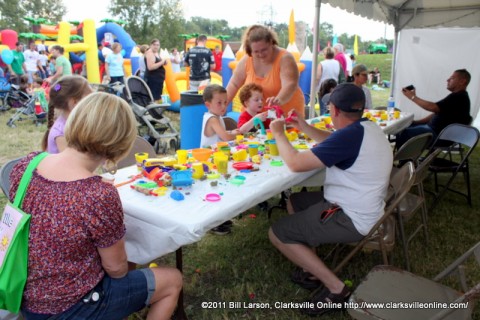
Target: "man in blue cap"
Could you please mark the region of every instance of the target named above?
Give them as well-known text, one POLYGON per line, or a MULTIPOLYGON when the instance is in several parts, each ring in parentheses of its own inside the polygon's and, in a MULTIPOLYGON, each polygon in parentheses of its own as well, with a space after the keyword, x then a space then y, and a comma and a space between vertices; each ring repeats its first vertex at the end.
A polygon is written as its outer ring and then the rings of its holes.
POLYGON ((270 240, 275 247, 298 267, 292 275, 292 281, 308 289, 314 289, 323 284, 323 289, 311 299, 313 308, 302 309, 306 314, 319 315, 336 309, 321 304, 330 302, 343 305, 348 299, 350 292, 343 282, 326 266, 312 249, 326 243, 348 243, 361 240, 383 215, 393 158, 390 144, 378 125, 362 117, 365 104, 365 95, 362 89, 351 83, 345 83, 337 86, 330 95, 330 115, 336 131, 332 132, 315 128, 299 117, 293 117, 293 125, 319 143, 308 151, 298 151, 290 143, 284 133, 284 120, 275 120, 269 126, 276 140, 280 155, 291 171, 300 172, 322 168, 326 168, 326 175, 323 192, 303 192, 292 194, 287 204, 287 209, 290 215, 275 222, 269 231, 270 240))

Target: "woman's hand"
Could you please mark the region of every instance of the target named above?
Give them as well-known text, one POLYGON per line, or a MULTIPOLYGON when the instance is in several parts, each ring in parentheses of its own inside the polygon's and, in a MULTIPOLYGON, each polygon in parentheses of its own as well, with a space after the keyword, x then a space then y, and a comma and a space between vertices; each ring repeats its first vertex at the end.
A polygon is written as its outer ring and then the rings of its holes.
POLYGON ((274 96, 266 99, 266 103, 268 107, 275 105, 281 106, 283 104, 278 96, 274 96))

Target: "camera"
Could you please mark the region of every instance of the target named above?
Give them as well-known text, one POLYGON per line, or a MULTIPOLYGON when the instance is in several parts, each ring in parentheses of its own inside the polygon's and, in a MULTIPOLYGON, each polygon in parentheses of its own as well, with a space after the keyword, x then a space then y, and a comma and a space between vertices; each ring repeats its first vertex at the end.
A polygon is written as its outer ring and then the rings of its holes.
POLYGON ((409 90, 410 91, 415 89, 416 88, 412 85, 410 85, 406 87, 402 90, 409 90))

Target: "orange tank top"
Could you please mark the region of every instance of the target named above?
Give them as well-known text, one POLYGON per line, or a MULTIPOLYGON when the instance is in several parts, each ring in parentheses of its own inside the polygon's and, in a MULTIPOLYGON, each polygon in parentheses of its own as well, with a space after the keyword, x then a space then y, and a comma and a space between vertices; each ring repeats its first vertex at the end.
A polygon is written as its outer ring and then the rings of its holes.
MULTIPOLYGON (((281 89, 280 68, 280 62, 281 58, 287 51, 281 48, 279 53, 274 61, 271 69, 265 77, 260 77, 255 74, 252 57, 247 57, 246 70, 246 77, 245 84, 251 83, 255 83, 262 86, 264 102, 266 98, 276 96, 281 89)), ((304 115, 305 105, 304 95, 299 86, 297 88, 289 101, 280 107, 286 113, 294 108, 299 115, 304 115)))

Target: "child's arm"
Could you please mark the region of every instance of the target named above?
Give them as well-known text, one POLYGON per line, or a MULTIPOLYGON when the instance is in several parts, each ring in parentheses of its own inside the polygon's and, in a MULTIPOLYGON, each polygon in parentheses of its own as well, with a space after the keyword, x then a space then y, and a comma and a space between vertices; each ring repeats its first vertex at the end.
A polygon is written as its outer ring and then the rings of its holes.
POLYGON ((219 136, 222 141, 228 141, 236 139, 236 135, 241 133, 239 129, 235 129, 230 131, 228 131, 220 124, 220 120, 216 117, 211 117, 207 122, 205 130, 205 135, 207 136, 211 136, 215 134, 219 136))
POLYGON ((254 119, 257 118, 258 118, 263 122, 267 119, 267 115, 268 113, 266 110, 265 112, 259 113, 256 115, 251 119, 242 125, 239 129, 240 133, 243 134, 244 134, 250 131, 254 126, 254 119))

